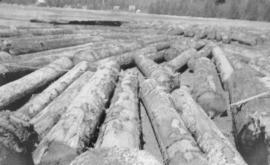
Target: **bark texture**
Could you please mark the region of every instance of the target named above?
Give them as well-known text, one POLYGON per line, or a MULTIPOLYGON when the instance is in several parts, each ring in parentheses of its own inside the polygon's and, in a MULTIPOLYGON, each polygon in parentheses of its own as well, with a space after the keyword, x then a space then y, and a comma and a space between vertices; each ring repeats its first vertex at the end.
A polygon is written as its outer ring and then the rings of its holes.
POLYGON ((42 86, 55 79, 63 74, 69 69, 73 67, 73 64, 71 60, 67 58, 62 58, 40 69, 17 80, 4 85, 0 87, 0 93, 5 93, 5 95, 1 95, 0 98, 0 109, 17 100, 34 91, 38 88, 42 86))
POLYGON ((99 135, 98 139, 95 145, 95 148, 107 148, 111 147, 130 148, 135 148, 139 149, 140 145, 139 113, 138 92, 138 76, 136 70, 132 69, 121 73, 119 82, 115 90, 109 109, 106 110, 106 117, 101 129, 99 135))
POLYGON ((193 84, 192 90, 192 94, 195 100, 199 103, 209 116, 214 117, 226 111, 227 105, 226 97, 221 85, 216 69, 213 63, 208 59, 204 57, 202 57, 198 59, 193 59, 189 61, 188 65, 191 70, 193 70, 194 74, 193 84))
POLYGON ((189 165, 204 164, 208 164, 203 154, 197 145, 197 144, 187 129, 183 121, 175 109, 170 99, 170 95, 163 91, 156 81, 152 79, 148 79, 141 83, 141 97, 144 104, 151 120, 154 130, 158 140, 159 145, 160 145, 164 160, 170 165, 182 164, 189 165))
POLYGON ((179 78, 177 74, 174 74, 169 71, 156 63, 152 60, 142 55, 138 55, 140 56, 135 56, 134 59, 137 66, 144 75, 145 76, 148 78, 152 78, 156 80, 160 86, 162 86, 166 91, 170 91, 180 85, 179 80, 179 78))
POLYGON ((81 90, 86 84, 86 83, 90 81, 91 77, 93 76, 93 72, 87 71, 84 73, 76 80, 62 93, 56 98, 40 112, 30 120, 30 124, 32 124, 34 128, 34 130, 38 133, 40 141, 43 137, 47 136, 46 135, 53 126, 58 122, 61 117, 66 111, 68 107, 81 90))
POLYGON ((187 87, 184 86, 179 89, 173 91, 172 96, 174 104, 182 118, 185 124, 194 136, 201 149, 206 153, 208 158, 209 164, 218 165, 246 165, 245 161, 243 160, 241 156, 236 149, 222 133, 206 114, 203 110, 192 98, 188 91, 187 87))
POLYGON ((81 62, 56 81, 39 94, 29 101, 24 105, 16 111, 18 113, 18 117, 21 115, 29 119, 33 118, 34 116, 42 110, 53 100, 63 92, 70 84, 88 69, 88 63, 86 62, 81 62))
POLYGON ((161 165, 161 163, 156 160, 152 155, 145 151, 136 149, 124 148, 118 148, 114 147, 114 148, 91 149, 82 154, 72 161, 70 165, 122 165, 132 165, 136 164, 145 165, 161 165))
MULTIPOLYGON (((75 98, 62 116, 59 121, 48 133, 42 140, 33 154, 34 163, 38 165, 41 161, 46 160, 47 149, 54 146, 49 145, 52 142, 57 142, 66 146, 70 147, 76 151, 80 152, 87 147, 100 121, 100 117, 104 111, 105 105, 108 100, 110 95, 113 91, 118 75, 120 69, 118 64, 112 61, 108 61, 101 66, 86 85, 82 88, 80 92, 75 98)), ((54 161, 55 165, 63 160, 68 159, 68 154, 62 153, 62 155, 59 159, 54 161)))

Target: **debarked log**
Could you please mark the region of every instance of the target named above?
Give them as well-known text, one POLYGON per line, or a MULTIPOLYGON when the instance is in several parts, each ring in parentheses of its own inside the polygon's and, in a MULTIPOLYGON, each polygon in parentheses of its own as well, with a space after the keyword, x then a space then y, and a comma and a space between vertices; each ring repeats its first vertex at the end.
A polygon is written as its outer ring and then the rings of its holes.
POLYGON ((67 58, 61 58, 54 62, 21 78, 17 80, 4 85, 0 87, 0 93, 3 93, 0 97, 0 109, 17 100, 34 91, 38 88, 57 78, 63 74, 68 70, 73 67, 73 64, 71 60, 67 58))
POLYGON ((58 96, 76 79, 88 69, 88 63, 86 62, 81 62, 74 67, 52 84, 39 94, 37 95, 16 111, 18 118, 22 115, 23 119, 27 119, 27 121, 31 119, 32 118, 44 108, 53 100, 58 96))
POLYGON ((32 124, 36 133, 39 135, 39 142, 43 137, 47 136, 46 135, 54 125, 58 122, 61 117, 62 114, 64 114, 68 107, 71 103, 72 101, 78 94, 86 83, 90 80, 93 75, 93 72, 87 71, 84 73, 77 79, 61 94, 56 98, 47 106, 39 113, 30 120, 30 124, 32 124))
POLYGON ((175 107, 178 111, 185 124, 189 130, 194 136, 202 151, 206 153, 208 160, 210 165, 247 165, 243 159, 236 149, 211 120, 203 110, 193 99, 189 92, 188 88, 184 86, 180 87, 182 88, 176 90, 172 92, 172 96, 175 107))
POLYGON ((197 144, 190 133, 187 129, 183 121, 175 109, 170 98, 170 95, 164 91, 158 84, 155 80, 151 79, 147 79, 140 84, 141 88, 140 92, 143 103, 150 118, 159 144, 162 152, 163 158, 169 165, 183 164, 184 165, 204 164, 208 164, 204 155, 201 151, 197 144))
MULTIPOLYGON (((99 123, 105 108, 105 105, 109 99, 111 93, 113 92, 120 68, 116 62, 108 61, 100 66, 97 71, 86 85, 82 88, 80 92, 72 102, 58 122, 48 133, 42 140, 33 154, 33 159, 35 164, 46 163, 46 155, 50 154, 49 152, 53 145, 49 145, 53 142, 56 142, 68 147, 72 148, 76 152, 80 152, 87 147, 90 142, 99 123)), ((62 154, 57 160, 56 158, 52 164, 57 164, 62 162, 69 158, 69 153, 65 154, 65 152, 60 150, 59 151, 55 151, 62 154)))
POLYGON ((139 149, 140 145, 140 128, 139 130, 140 123, 139 119, 138 86, 138 75, 136 70, 132 69, 121 73, 119 82, 115 90, 113 98, 112 98, 110 107, 106 111, 106 117, 104 122, 99 132, 99 136, 97 141, 94 148, 108 148, 112 147, 129 148, 135 148, 139 149))

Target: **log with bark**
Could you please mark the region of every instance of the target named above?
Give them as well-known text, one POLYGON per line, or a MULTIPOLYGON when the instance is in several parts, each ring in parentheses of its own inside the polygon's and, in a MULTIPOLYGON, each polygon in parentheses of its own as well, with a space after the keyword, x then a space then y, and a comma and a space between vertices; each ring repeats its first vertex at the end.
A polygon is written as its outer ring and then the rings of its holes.
POLYGON ((135 62, 139 69, 143 74, 144 76, 148 78, 152 78, 156 80, 166 91, 170 91, 176 88, 180 85, 179 78, 179 74, 175 74, 169 71, 156 63, 152 60, 142 55, 137 55, 139 56, 134 56, 134 58, 135 62))
POLYGON ((24 38, 14 39, 7 39, 3 41, 2 51, 3 50, 13 55, 17 55, 36 52, 53 49, 71 46, 73 46, 86 43, 99 41, 104 38, 103 37, 87 35, 73 34, 69 34, 65 35, 57 35, 49 36, 43 37, 45 36, 37 37, 24 38))
POLYGON ((39 136, 39 142, 43 137, 47 136, 46 135, 49 131, 58 121, 61 117, 61 115, 65 113, 66 110, 71 103, 74 97, 75 98, 76 97, 86 83, 89 82, 93 74, 93 72, 87 71, 84 73, 77 79, 61 94, 56 98, 47 106, 39 113, 35 116, 29 121, 33 126, 35 131, 39 136))
POLYGON ((172 71, 172 73, 176 72, 184 66, 185 66, 190 59, 195 57, 198 56, 198 52, 195 49, 191 48, 193 49, 189 49, 185 51, 180 54, 175 58, 163 64, 163 67, 165 67, 170 70, 172 71))
POLYGON ((129 148, 134 148, 140 149, 140 128, 139 130, 140 123, 139 119, 138 86, 138 75, 136 70, 132 69, 121 73, 119 78, 119 82, 115 90, 114 95, 111 101, 110 107, 106 111, 106 117, 104 122, 99 132, 99 136, 95 145, 95 148, 108 148, 112 147, 129 148))
POLYGON ((73 64, 71 60, 67 58, 61 58, 54 62, 21 78, 17 80, 4 85, 0 87, 0 93, 5 94, 0 96, 0 109, 2 109, 9 104, 29 94, 34 91, 38 88, 45 85, 63 74, 73 67, 73 64))
POLYGON ((202 58, 195 59, 191 59, 188 63, 189 68, 194 71, 193 78, 192 94, 194 98, 202 107, 210 117, 214 117, 226 111, 227 105, 226 95, 225 94, 221 84, 214 64, 208 59, 204 57, 200 57, 202 58))
POLYGON ((50 148, 57 151, 53 154, 59 154, 59 157, 52 162, 52 164, 56 164, 69 159, 70 154, 53 147, 52 142, 56 142, 68 147, 69 147, 76 152, 80 152, 88 147, 94 135, 95 131, 97 127, 100 122, 101 117, 104 111, 105 105, 109 99, 111 93, 113 92, 120 68, 118 64, 112 61, 108 61, 100 66, 97 71, 90 80, 81 90, 79 94, 74 98, 72 102, 67 109, 58 122, 48 133, 39 144, 33 154, 33 159, 35 164, 45 163, 49 160, 47 156, 53 153, 49 153, 50 148))
POLYGON ((196 140, 196 141, 204 153, 206 153, 209 164, 218 165, 247 165, 243 159, 236 149, 222 133, 204 111, 193 99, 189 92, 188 87, 182 86, 181 88, 176 90, 172 92, 172 97, 175 107, 178 111, 185 124, 196 140))
POLYGON ((32 118, 38 113, 42 110, 52 101, 58 96, 76 79, 88 69, 88 63, 86 62, 81 62, 74 67, 52 84, 39 94, 37 95, 16 111, 16 114, 19 118, 22 117, 22 119, 26 119, 28 121, 32 118))
POLYGON ((140 111, 141 125, 143 141, 142 149, 148 152, 154 156, 159 162, 163 162, 162 156, 157 139, 155 134, 153 130, 153 126, 151 124, 149 116, 147 113, 145 108, 142 102, 140 102, 140 111))
POLYGON ((183 121, 175 109, 170 98, 170 95, 163 90, 155 80, 151 79, 147 79, 140 84, 141 88, 140 92, 142 101, 151 120, 150 120, 152 124, 160 146, 165 164, 174 165, 179 164, 183 164, 187 165, 192 164, 209 164, 206 160, 205 156, 201 151, 197 144, 190 133, 187 129, 183 121))
POLYGON ((152 155, 145 151, 136 149, 124 148, 119 148, 113 147, 115 148, 109 148, 91 149, 82 154, 70 163, 70 165, 133 165, 137 164, 144 165, 161 165, 161 163, 155 159, 152 155))
POLYGON ((270 145, 269 141, 270 133, 270 117, 269 119, 270 113, 269 112, 270 100, 269 96, 270 94, 270 90, 268 86, 265 82, 260 80, 261 78, 256 75, 256 73, 244 66, 241 68, 235 69, 235 70, 229 81, 229 88, 232 110, 235 124, 237 143, 243 155, 247 160, 251 164, 270 164, 270 145), (253 157, 258 159, 250 159, 253 157))
POLYGON ((166 53, 165 51, 170 48, 170 43, 168 42, 159 42, 152 44, 140 49, 133 51, 128 52, 120 55, 116 56, 109 57, 102 60, 96 62, 96 65, 103 63, 103 61, 109 59, 118 61, 118 62, 120 66, 126 68, 124 67, 132 66, 134 63, 134 56, 141 55, 143 55, 155 61, 157 61, 163 59, 166 53))

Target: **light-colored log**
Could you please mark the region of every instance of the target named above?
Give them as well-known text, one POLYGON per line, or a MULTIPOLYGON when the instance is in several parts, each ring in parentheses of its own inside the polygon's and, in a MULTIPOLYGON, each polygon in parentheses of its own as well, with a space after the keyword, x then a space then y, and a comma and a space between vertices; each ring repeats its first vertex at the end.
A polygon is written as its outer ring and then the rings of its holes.
MULTIPOLYGON (((82 88, 80 92, 74 99, 66 111, 62 116, 59 121, 48 133, 43 139, 37 147, 33 154, 33 159, 35 164, 38 164, 46 159, 48 149, 52 147, 50 142, 57 142, 65 146, 71 147, 74 151, 80 152, 87 147, 90 142, 91 138, 97 127, 105 107, 106 102, 108 101, 111 93, 112 93, 115 86, 115 82, 117 79, 120 68, 118 64, 112 61, 108 61, 100 66, 97 71, 86 85, 82 88)), ((61 161, 67 159, 69 154, 59 150, 59 152, 63 152, 61 157, 57 160, 55 162, 61 161)))
POLYGON ((175 109, 170 98, 170 95, 163 90, 154 79, 148 79, 142 82, 140 92, 142 101, 146 108, 148 114, 151 120, 150 120, 152 124, 160 146, 162 151, 163 159, 166 160, 169 165, 183 164, 184 165, 204 164, 208 164, 203 154, 195 141, 192 136, 187 129, 183 121, 175 109))
POLYGON ((34 91, 38 88, 42 86, 55 79, 63 74, 68 70, 73 67, 73 64, 71 60, 67 58, 62 58, 58 60, 36 71, 21 78, 17 80, 4 85, 0 87, 0 93, 2 93, 0 97, 0 109, 17 100, 34 91))
POLYGON ((174 104, 185 124, 196 140, 202 150, 206 154, 210 165, 247 165, 243 159, 236 149, 222 133, 217 127, 214 123, 207 115, 203 110, 193 99, 189 92, 188 93, 189 89, 184 86, 172 92, 172 96, 174 104))

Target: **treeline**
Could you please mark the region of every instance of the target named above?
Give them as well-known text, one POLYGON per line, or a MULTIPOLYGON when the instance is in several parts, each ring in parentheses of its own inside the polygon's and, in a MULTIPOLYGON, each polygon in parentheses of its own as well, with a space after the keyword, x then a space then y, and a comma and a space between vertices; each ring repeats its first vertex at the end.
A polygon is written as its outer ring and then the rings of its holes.
MULTIPOLYGON (((113 9, 113 6, 119 6, 121 10, 128 10, 129 5, 135 5, 136 9, 140 9, 141 11, 146 12, 158 14, 180 15, 189 16, 210 17, 227 18, 236 19, 259 20, 270 21, 270 0, 146 0, 148 1, 142 0, 47 0, 47 5, 57 7, 64 7, 83 8, 100 10, 101 9, 105 10, 109 10, 113 9)), ((25 4, 35 4, 37 0, 2 0, 2 2, 10 3, 25 4)))

